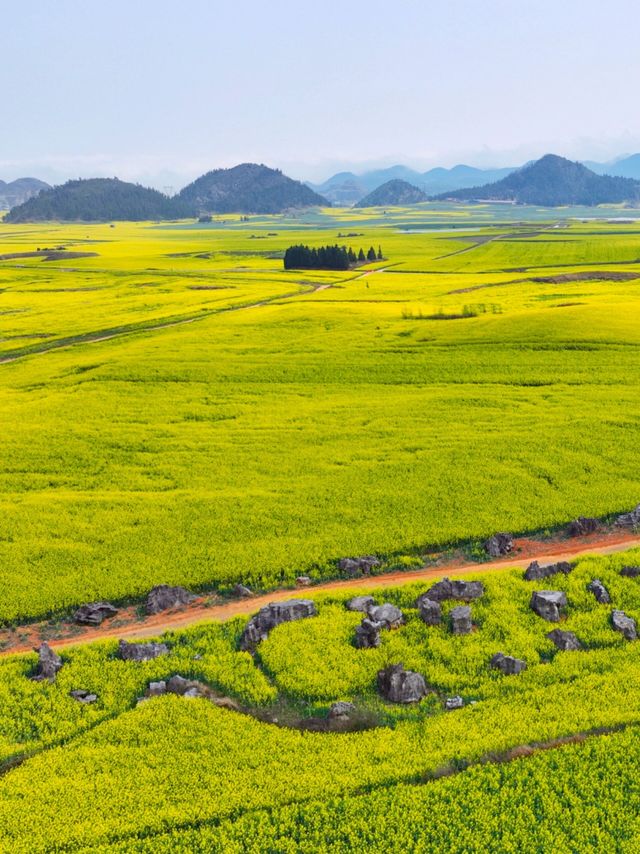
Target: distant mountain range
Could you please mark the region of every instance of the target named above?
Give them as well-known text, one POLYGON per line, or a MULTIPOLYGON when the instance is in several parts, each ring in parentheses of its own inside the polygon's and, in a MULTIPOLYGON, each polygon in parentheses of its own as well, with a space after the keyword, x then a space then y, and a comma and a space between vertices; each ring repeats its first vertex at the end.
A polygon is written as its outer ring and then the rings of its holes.
POLYGON ((499 181, 486 184, 482 186, 462 189, 441 194, 435 199, 455 199, 469 201, 509 201, 521 204, 547 206, 611 204, 640 201, 640 182, 631 178, 597 174, 582 164, 549 153, 537 161, 511 173, 499 181))
POLYGON ((392 179, 377 188, 363 198, 357 203, 356 207, 393 206, 403 206, 416 204, 427 201, 427 195, 417 187, 401 179, 392 179))
POLYGON ((50 185, 35 178, 26 177, 17 179, 8 183, 0 180, 0 210, 7 210, 26 201, 44 189, 50 189, 50 185))

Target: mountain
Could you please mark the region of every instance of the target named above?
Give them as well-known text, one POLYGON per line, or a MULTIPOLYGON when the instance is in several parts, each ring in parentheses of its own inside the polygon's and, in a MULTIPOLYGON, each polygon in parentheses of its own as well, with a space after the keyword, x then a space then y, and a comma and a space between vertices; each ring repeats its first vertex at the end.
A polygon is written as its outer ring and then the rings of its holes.
POLYGON ((394 179, 387 182, 370 193, 363 198, 357 203, 356 207, 395 206, 405 206, 427 201, 427 197, 425 193, 417 187, 403 180, 398 179, 394 179))
POLYGON ((96 178, 70 181, 62 185, 44 190, 38 195, 11 209, 4 221, 12 223, 33 222, 53 220, 95 222, 116 220, 127 221, 157 220, 189 215, 183 205, 157 191, 113 178, 109 179, 96 178))
POLYGON ((444 193, 435 198, 444 199, 512 201, 518 203, 544 206, 613 204, 628 201, 640 201, 640 182, 621 177, 598 175, 583 165, 549 153, 539 160, 516 171, 499 181, 479 187, 444 193))
POLYGON ((497 181, 514 172, 514 167, 509 167, 493 169, 480 169, 461 164, 448 169, 440 167, 432 169, 424 173, 420 182, 416 182, 427 194, 431 195, 497 181))
POLYGON ((309 187, 284 175, 281 171, 272 169, 264 165, 245 163, 229 169, 218 169, 201 176, 182 190, 177 198, 199 213, 240 213, 267 214, 280 213, 291 208, 301 208, 315 206, 329 206, 328 201, 309 187))
POLYGON ((640 154, 634 154, 607 164, 603 164, 604 169, 602 174, 605 174, 635 179, 640 179, 640 154))
POLYGON ((9 209, 26 201, 30 198, 38 194, 41 190, 50 189, 50 185, 44 182, 34 178, 25 177, 17 179, 11 182, 5 182, 0 180, 0 210, 4 210, 9 209))

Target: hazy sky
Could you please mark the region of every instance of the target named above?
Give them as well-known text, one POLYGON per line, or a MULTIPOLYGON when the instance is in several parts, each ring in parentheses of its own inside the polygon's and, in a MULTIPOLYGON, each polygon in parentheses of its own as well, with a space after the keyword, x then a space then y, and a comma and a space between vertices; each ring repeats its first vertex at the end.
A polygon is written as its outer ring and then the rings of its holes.
POLYGON ((515 165, 550 151, 576 158, 606 159, 640 149, 640 111, 637 106, 640 71, 640 7, 637 0, 390 0, 285 0, 185 0, 22 0, 18 3, 2 2, 0 178, 29 174, 49 180, 105 174, 177 188, 204 170, 250 160, 278 166, 298 178, 321 179, 344 166, 404 163, 422 168, 466 162, 476 165, 515 165))

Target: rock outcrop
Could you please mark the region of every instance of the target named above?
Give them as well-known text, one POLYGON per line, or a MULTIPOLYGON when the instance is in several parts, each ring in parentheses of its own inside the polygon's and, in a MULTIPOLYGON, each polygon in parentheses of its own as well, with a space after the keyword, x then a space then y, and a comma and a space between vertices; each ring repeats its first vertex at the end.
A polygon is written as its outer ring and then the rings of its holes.
POLYGON ((482 583, 478 581, 466 581, 459 579, 452 580, 446 577, 437 582, 425 593, 418 597, 416 601, 416 606, 419 610, 422 601, 426 599, 439 602, 446 600, 471 601, 480 598, 484 593, 484 587, 482 583))
POLYGON ((379 646, 381 641, 380 636, 380 632, 388 626, 385 623, 377 622, 365 617, 355 631, 355 638, 354 643, 357 648, 375 648, 379 646))
POLYGON ((546 637, 552 641, 558 649, 563 651, 578 650, 583 648, 581 643, 577 637, 573 632, 556 629, 546 634, 546 637))
POLYGON ((464 707, 464 701, 462 697, 458 695, 445 699, 444 707, 447 711, 459 709, 464 707))
POLYGON ((347 719, 353 715, 356 711, 356 706, 352 703, 344 701, 339 701, 334 703, 333 703, 328 712, 328 717, 330 720, 347 719))
POLYGON ((183 587, 178 586, 172 587, 164 584, 154 587, 147 596, 146 605, 146 610, 148 614, 156 614, 166 610, 187 605, 194 601, 196 597, 183 587))
POLYGON ((599 523, 598 518, 586 517, 581 516, 571 522, 568 527, 568 532, 571 537, 583 536, 594 533, 598 529, 599 523))
POLYGON ((157 642, 150 642, 130 643, 124 640, 119 640, 119 656, 122 660, 129 661, 148 661, 169 653, 169 648, 165 643, 157 642))
POLYGON ((47 680, 51 682, 55 681, 56 675, 63 665, 62 659, 56 654, 46 642, 44 642, 34 650, 38 653, 38 662, 36 672, 32 679, 35 681, 42 681, 47 680))
POLYGON ((552 564, 541 566, 537 561, 533 561, 528 567, 524 574, 524 579, 528 581, 535 580, 540 580, 561 573, 566 575, 572 571, 573 567, 569 562, 563 561, 552 564))
POLYGON ((527 665, 525 661, 499 652, 494 655, 490 661, 490 666, 495 669, 499 670, 506 675, 516 675, 525 670, 527 665))
POLYGON ((490 557, 496 558, 507 555, 512 552, 514 543, 511 535, 504 532, 500 532, 489 538, 484 544, 485 550, 490 557))
POLYGON ((637 578, 640 574, 640 566, 624 566, 620 571, 620 575, 624 577, 637 578))
POLYGON ((249 598, 253 596, 253 591, 248 587, 242 584, 238 583, 233 587, 232 591, 234 595, 240 598, 249 598))
POLYGON ((617 525, 625 527, 632 527, 632 528, 640 526, 640 503, 635 508, 635 509, 627 513, 619 515, 616 521, 617 525))
POLYGON ((534 612, 544 619, 553 622, 559 622, 561 609, 567 606, 567 599, 566 594, 562 591, 554 591, 545 590, 534 592, 531 597, 530 606, 534 612))
POLYGON ((366 575, 370 575, 372 570, 380 566, 380 560, 376 557, 372 555, 348 558, 344 558, 339 561, 338 566, 339 570, 351 576, 366 575))
POLYGON ((429 626, 435 626, 440 624, 442 619, 442 608, 440 602, 430 599, 425 596, 421 597, 420 598, 418 607, 420 616, 424 623, 429 626))
POLYGON ((261 641, 266 640, 270 631, 280 624, 317 615, 315 603, 308 599, 292 599, 284 601, 272 603, 264 607, 250 619, 240 639, 239 649, 253 651, 261 641))
POLYGON ((74 622, 81 624, 96 626, 100 625, 103 621, 116 615, 118 611, 110 602, 96 602, 81 606, 73 615, 74 622))
POLYGON ((390 702, 399 703, 413 703, 418 702, 427 694, 428 690, 424 677, 419 673, 405 670, 402 664, 396 664, 379 671, 377 675, 377 683, 380 694, 390 702))
POLYGON ((470 634, 472 631, 471 607, 467 605, 461 605, 454 608, 450 611, 451 628, 453 635, 461 635, 470 634))
POLYGON ((611 604, 611 598, 607 589, 599 579, 594 579, 587 585, 587 589, 592 592, 598 603, 605 604, 611 604))
POLYGON ((384 628, 393 629, 400 627, 404 622, 404 616, 401 610, 391 603, 385 603, 378 606, 374 605, 369 607, 367 612, 371 621, 384 624, 384 628))
POLYGON ((85 704, 91 704, 96 702, 98 698, 97 695, 86 690, 82 689, 75 689, 70 692, 70 696, 75 699, 79 702, 85 704))
POLYGON ((346 602, 346 608, 351 611, 362 612, 367 612, 370 607, 375 605, 375 601, 373 596, 365 595, 354 597, 346 602))
POLYGON ((637 639, 637 629, 635 620, 627 615, 622 610, 613 610, 611 617, 611 622, 614 629, 622 634, 627 641, 632 641, 637 639))

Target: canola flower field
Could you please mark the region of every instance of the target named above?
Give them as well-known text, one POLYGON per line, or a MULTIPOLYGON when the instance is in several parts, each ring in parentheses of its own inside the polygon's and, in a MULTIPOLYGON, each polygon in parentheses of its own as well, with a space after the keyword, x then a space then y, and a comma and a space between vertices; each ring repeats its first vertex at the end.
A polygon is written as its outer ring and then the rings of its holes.
POLYGON ((537 582, 524 580, 521 568, 481 577, 486 591, 471 607, 476 630, 470 635, 452 636, 447 623, 426 627, 415 608, 415 598, 431 585, 427 582, 375 591, 376 599, 397 603, 405 614, 405 626, 383 633, 379 649, 354 649, 353 635, 358 616, 345 608, 346 595, 316 594, 317 616, 276 627, 253 656, 237 650, 245 616, 223 624, 207 623, 163 636, 170 653, 148 662, 120 661, 115 641, 66 649, 55 682, 32 682, 36 655, 5 656, 0 664, 0 852, 105 851, 359 851, 381 840, 392 851, 634 851, 638 830, 638 764, 640 760, 640 646, 613 630, 609 619, 615 607, 640 620, 640 578, 622 574, 623 567, 640 563, 640 549, 612 556, 581 558, 571 572, 537 582), (386 703, 377 696, 375 681, 378 668, 399 660, 423 673, 432 691, 420 703, 406 707, 386 703), (297 728, 286 715, 322 715, 335 700, 353 701, 372 715, 376 726, 357 732, 312 732, 297 728), (528 608, 532 591, 543 586, 567 592, 568 608, 560 627, 576 633, 584 649, 561 652, 545 637, 552 626, 528 608), (168 695, 138 702, 149 683, 176 674, 200 680, 242 704, 244 713, 217 707, 207 700, 168 695), (488 666, 497 651, 524 657, 528 669, 508 677, 488 666), (587 739, 519 759, 524 746, 546 745, 578 735, 587 739), (613 604, 598 604, 586 585, 597 576, 608 588, 613 604), (81 705, 68 693, 81 687, 98 695, 95 704, 81 705), (467 703, 461 710, 445 711, 442 698, 458 692, 467 703), (279 716, 279 726, 260 715, 279 716), (494 762, 515 751, 504 764, 494 762))
POLYGON ((289 583, 302 572, 321 579, 335 574, 335 560, 350 554, 414 555, 483 538, 496 530, 531 531, 563 524, 580 514, 603 516, 636 506, 640 489, 637 447, 640 348, 640 226, 606 219, 622 211, 584 211, 427 205, 384 212, 342 210, 200 223, 0 226, 0 563, 3 581, 0 623, 6 625, 65 613, 87 600, 135 601, 157 583, 179 583, 202 591, 224 590, 239 580, 259 590, 289 583), (282 254, 288 245, 381 245, 386 260, 343 273, 283 271, 282 254), (47 260, 41 253, 64 246, 47 260))

